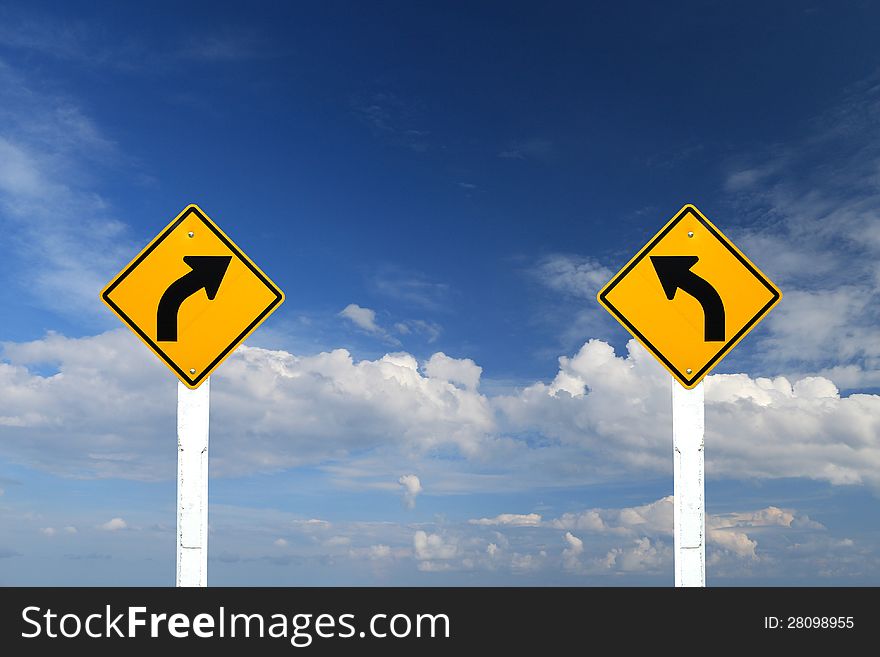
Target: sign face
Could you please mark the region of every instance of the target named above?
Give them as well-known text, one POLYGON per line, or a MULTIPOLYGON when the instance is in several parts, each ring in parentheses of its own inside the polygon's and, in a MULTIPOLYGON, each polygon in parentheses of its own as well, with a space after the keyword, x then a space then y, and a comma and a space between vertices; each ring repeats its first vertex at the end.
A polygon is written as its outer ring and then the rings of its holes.
POLYGON ((189 388, 196 388, 284 301, 284 293, 195 205, 189 205, 116 276, 101 293, 101 298, 110 308, 175 374, 189 388))
POLYGON ((685 388, 693 388, 781 299, 781 292, 732 242, 692 205, 686 205, 599 291, 598 300, 685 388))

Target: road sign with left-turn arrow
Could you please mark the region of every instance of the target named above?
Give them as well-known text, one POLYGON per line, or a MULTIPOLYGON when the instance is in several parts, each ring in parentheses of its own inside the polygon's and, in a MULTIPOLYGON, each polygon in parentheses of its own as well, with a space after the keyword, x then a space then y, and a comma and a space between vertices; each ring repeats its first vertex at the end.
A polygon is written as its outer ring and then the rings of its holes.
POLYGON ((781 292, 727 237, 692 205, 686 205, 599 291, 598 300, 685 388, 693 388, 781 299, 781 292))

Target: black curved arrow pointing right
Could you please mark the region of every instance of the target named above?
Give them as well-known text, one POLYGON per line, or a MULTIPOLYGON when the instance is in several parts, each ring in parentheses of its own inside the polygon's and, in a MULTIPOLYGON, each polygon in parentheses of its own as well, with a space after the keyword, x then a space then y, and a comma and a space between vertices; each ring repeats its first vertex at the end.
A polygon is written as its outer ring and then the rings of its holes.
POLYGON ((682 290, 696 299, 702 306, 704 313, 704 341, 725 341, 725 310, 721 297, 711 284, 691 271, 691 267, 699 261, 698 256, 649 256, 668 300, 673 300, 678 289, 682 290))
POLYGON ((192 268, 189 272, 171 284, 162 295, 157 308, 157 341, 165 341, 174 342, 178 340, 178 312, 183 302, 204 287, 209 301, 215 298, 231 260, 231 256, 183 256, 183 262, 192 268))

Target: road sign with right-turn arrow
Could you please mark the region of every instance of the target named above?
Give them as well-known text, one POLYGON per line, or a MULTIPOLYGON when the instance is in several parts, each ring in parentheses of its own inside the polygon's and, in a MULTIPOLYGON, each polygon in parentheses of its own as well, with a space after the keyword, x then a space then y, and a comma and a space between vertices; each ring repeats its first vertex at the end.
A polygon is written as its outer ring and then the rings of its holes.
POLYGON ((197 388, 241 342, 281 304, 284 298, 282 291, 195 205, 189 205, 128 265, 102 291, 101 298, 177 376, 188 388, 197 388))
POLYGON ((687 205, 599 291, 598 300, 636 339, 648 349, 685 388, 693 388, 769 311, 781 298, 781 292, 741 251, 692 205, 687 205))

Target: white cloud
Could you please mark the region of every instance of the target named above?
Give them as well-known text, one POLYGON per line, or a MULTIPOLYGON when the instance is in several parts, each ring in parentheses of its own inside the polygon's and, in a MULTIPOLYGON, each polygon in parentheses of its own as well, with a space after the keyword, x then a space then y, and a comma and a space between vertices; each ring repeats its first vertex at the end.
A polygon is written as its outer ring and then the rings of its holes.
POLYGON ((756 559, 757 540, 749 536, 747 530, 757 528, 776 527, 825 530, 823 525, 793 511, 771 506, 756 511, 711 515, 707 517, 706 524, 707 538, 708 542, 744 558, 756 559))
POLYGON ((448 539, 444 539, 440 534, 428 533, 422 530, 417 530, 413 536, 414 555, 417 560, 424 561, 449 560, 454 558, 458 552, 458 547, 456 543, 448 539))
MULTIPOLYGON (((559 529, 576 529, 602 535, 629 537, 637 536, 636 542, 615 547, 599 561, 606 568, 638 569, 637 563, 655 567, 666 553, 658 541, 667 541, 671 538, 673 523, 673 496, 668 496, 644 505, 614 509, 591 509, 575 513, 567 513, 544 524, 559 529), (650 538, 650 545, 641 540, 650 538)), ((800 530, 825 530, 824 526, 795 511, 772 506, 754 511, 707 515, 706 521, 707 543, 711 547, 727 551, 740 558, 757 559, 758 540, 749 533, 772 527, 800 530)))
POLYGON ((4 453, 13 459, 65 475, 93 477, 114 476, 137 479, 155 478, 160 471, 163 477, 173 477, 174 454, 149 453, 149 445, 161 434, 174 436, 174 390, 162 365, 130 335, 118 330, 101 336, 73 340, 54 334, 32 342, 3 345, 4 355, 23 364, 0 361, 0 388, 5 402, 0 413, 10 420, 0 425, 4 453), (42 376, 31 373, 27 368, 36 364, 57 368, 57 373, 42 376), (15 444, 22 450, 8 451, 15 444))
POLYGON ((407 508, 411 509, 415 508, 416 498, 422 491, 422 486, 418 476, 411 474, 403 475, 398 479, 398 483, 404 488, 404 502, 407 508))
POLYGON ((76 527, 70 526, 66 526, 59 530, 53 527, 45 527, 38 529, 43 535, 51 538, 62 532, 69 535, 78 533, 76 527))
POLYGON ((468 521, 470 524, 488 526, 502 525, 513 526, 536 526, 541 524, 541 515, 535 513, 525 514, 514 514, 506 513, 490 518, 472 519, 468 521))
POLYGON ((360 328, 370 333, 377 334, 384 334, 384 330, 376 323, 376 314, 374 310, 352 303, 345 307, 338 315, 347 319, 360 328))
MULTIPOLYGON (((706 380, 706 465, 714 475, 738 478, 806 477, 838 484, 865 483, 880 486, 880 398, 876 395, 854 395, 844 398, 837 396, 832 382, 814 377, 791 384, 785 377, 753 379, 743 374, 710 376, 706 380)), ((629 472, 640 469, 668 472, 669 462, 667 448, 670 426, 670 379, 641 347, 631 340, 627 358, 618 358, 607 344, 594 340, 587 343, 573 359, 561 358, 559 374, 549 385, 541 383, 526 388, 520 395, 494 400, 506 419, 501 429, 540 431, 543 435, 588 450, 608 471, 622 465, 629 472)))
POLYGON ((741 557, 756 558, 755 551, 757 547, 757 541, 750 538, 746 533, 736 531, 711 529, 707 528, 707 540, 712 543, 729 551, 741 557))
POLYGON ((546 552, 530 553, 522 553, 514 552, 510 558, 509 567, 512 573, 517 574, 527 574, 540 569, 545 566, 546 558, 546 552))
POLYGON ((652 535, 671 535, 673 516, 672 496, 667 496, 648 504, 611 510, 591 509, 576 513, 567 513, 549 522, 550 526, 561 529, 570 529, 602 533, 630 535, 635 531, 646 532, 652 535))
POLYGON ((452 358, 441 352, 437 352, 425 363, 424 370, 428 377, 459 384, 470 390, 477 390, 482 372, 482 368, 474 363, 470 358, 460 359, 452 358))
POLYGON ((115 531, 122 530, 128 528, 128 525, 124 519, 119 517, 115 517, 103 524, 99 528, 106 531, 115 531))
POLYGON ((563 567, 567 570, 577 570, 580 566, 580 557, 584 550, 584 544, 582 540, 569 532, 566 532, 563 537, 567 547, 562 552, 563 567))
MULTIPOLYGON (((376 312, 372 309, 354 304, 350 304, 337 314, 369 334, 374 336, 391 345, 399 346, 402 342, 387 329, 378 323, 376 312)), ((419 335, 424 337, 428 344, 433 343, 439 336, 441 332, 440 326, 434 322, 420 319, 405 319, 394 323, 392 327, 394 332, 402 336, 412 336, 419 335)))
POLYGON ((274 546, 281 548, 285 548, 289 546, 289 542, 286 539, 282 538, 277 538, 273 543, 274 546))
POLYGON ((743 513, 716 514, 712 516, 715 528, 734 527, 765 527, 770 526, 793 527, 808 527, 816 529, 825 529, 822 524, 811 520, 805 516, 798 516, 794 511, 783 509, 773 506, 753 512, 743 513))
MULTIPOLYGON (((493 420, 487 399, 444 381, 421 376, 416 359, 407 354, 390 354, 378 360, 355 362, 345 349, 301 358, 287 353, 243 348, 215 375, 212 391, 212 465, 220 475, 275 470, 342 457, 349 449, 425 453, 437 448, 459 449, 465 454, 477 454, 491 431, 493 420), (247 446, 235 437, 246 434, 250 437, 247 446)), ((173 478, 174 451, 155 450, 156 436, 174 435, 175 386, 160 363, 123 329, 92 338, 71 339, 53 335, 34 342, 3 345, 7 362, 0 362, 0 389, 5 403, 1 413, 12 421, 0 425, 0 450, 24 462, 79 476, 117 476, 140 479, 173 478), (59 374, 43 377, 27 369, 36 364, 54 364, 59 374), (65 441, 57 443, 63 425, 65 441)), ((399 459, 387 462, 388 469, 401 467, 399 459)))
POLYGON ((370 558, 375 559, 386 559, 392 557, 392 552, 391 548, 387 545, 381 544, 370 546, 370 558))
MULTIPOLYGON (((420 372, 416 358, 404 352, 356 362, 345 349, 299 357, 286 352, 242 347, 212 378, 212 469, 219 476, 275 471, 307 464, 321 464, 342 486, 386 486, 417 466, 420 480, 428 476, 436 493, 583 484, 642 474, 669 473, 670 378, 645 350, 632 341, 625 356, 617 356, 609 345, 592 339, 571 357, 562 357, 554 380, 493 397, 420 372)), ((14 461, 74 476, 164 479, 174 477, 174 452, 154 449, 158 437, 174 435, 175 388, 163 366, 127 332, 120 330, 79 340, 53 335, 27 343, 4 343, 0 372, 0 416, 0 453, 14 461), (57 374, 39 375, 30 368, 56 367, 57 374)), ((709 376, 706 381, 706 462, 713 477, 745 478, 805 477, 840 484, 880 485, 880 395, 840 396, 831 380, 820 377, 766 379, 737 374, 709 376)))
POLYGON ((670 545, 663 543, 659 543, 646 537, 636 539, 628 546, 613 548, 598 562, 608 570, 613 569, 625 573, 634 573, 649 572, 658 573, 665 569, 668 571, 672 558, 670 545))

